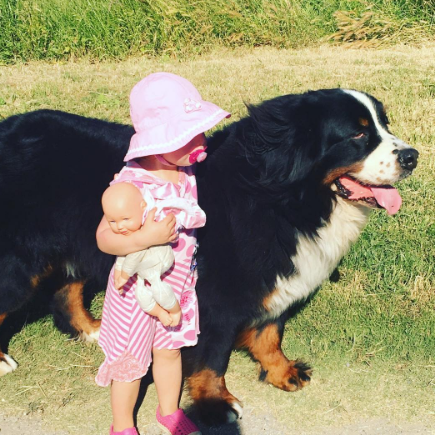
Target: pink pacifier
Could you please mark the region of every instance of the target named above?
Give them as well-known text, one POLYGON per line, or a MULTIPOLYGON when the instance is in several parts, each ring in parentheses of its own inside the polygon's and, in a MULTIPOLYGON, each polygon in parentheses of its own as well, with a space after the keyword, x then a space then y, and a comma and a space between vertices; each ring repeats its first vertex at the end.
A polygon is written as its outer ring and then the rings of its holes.
POLYGON ((189 162, 192 164, 196 162, 201 162, 205 160, 207 156, 207 153, 205 152, 206 148, 201 148, 203 149, 199 149, 193 152, 189 155, 189 162))

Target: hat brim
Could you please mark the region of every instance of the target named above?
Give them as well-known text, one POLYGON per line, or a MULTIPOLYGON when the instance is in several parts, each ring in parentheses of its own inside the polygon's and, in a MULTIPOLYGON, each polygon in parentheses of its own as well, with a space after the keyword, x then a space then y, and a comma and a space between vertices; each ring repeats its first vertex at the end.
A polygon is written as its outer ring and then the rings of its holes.
POLYGON ((225 111, 218 106, 209 102, 201 101, 201 109, 184 114, 177 119, 170 122, 147 129, 137 133, 132 136, 129 149, 123 161, 128 161, 136 158, 159 154, 163 154, 175 151, 181 148, 190 142, 196 136, 207 131, 217 125, 222 120, 231 116, 231 114, 225 111))

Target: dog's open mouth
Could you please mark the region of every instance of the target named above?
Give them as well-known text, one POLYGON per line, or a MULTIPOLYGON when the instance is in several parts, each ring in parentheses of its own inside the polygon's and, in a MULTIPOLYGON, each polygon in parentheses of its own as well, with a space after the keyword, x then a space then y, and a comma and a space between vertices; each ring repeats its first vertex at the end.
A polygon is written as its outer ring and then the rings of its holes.
POLYGON ((364 184, 351 177, 346 175, 339 178, 335 181, 338 190, 337 193, 342 197, 349 200, 358 201, 363 201, 374 207, 381 207, 387 210, 388 214, 392 215, 398 212, 402 203, 402 199, 396 188, 389 185, 377 186, 364 184))

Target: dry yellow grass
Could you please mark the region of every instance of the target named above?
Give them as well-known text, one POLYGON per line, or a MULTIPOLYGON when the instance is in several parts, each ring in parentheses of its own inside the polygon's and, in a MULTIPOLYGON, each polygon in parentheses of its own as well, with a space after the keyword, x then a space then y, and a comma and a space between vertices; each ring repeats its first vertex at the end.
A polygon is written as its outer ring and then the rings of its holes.
POLYGON ((394 18, 385 12, 373 9, 373 4, 364 11, 358 14, 356 11, 337 11, 333 14, 336 22, 337 31, 325 39, 353 48, 375 48, 396 43, 414 43, 427 40, 428 34, 428 22, 422 22, 418 25, 405 18, 400 19, 394 18))

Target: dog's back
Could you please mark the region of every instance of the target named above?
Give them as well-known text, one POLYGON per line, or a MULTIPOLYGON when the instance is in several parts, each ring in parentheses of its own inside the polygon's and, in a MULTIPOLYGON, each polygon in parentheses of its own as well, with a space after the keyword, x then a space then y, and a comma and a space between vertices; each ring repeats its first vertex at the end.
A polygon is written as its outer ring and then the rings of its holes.
POLYGON ((0 314, 16 310, 28 296, 32 288, 42 276, 55 269, 61 269, 66 280, 70 277, 75 279, 106 276, 111 259, 98 251, 95 242, 95 232, 102 215, 99 199, 113 176, 123 165, 123 160, 133 129, 127 126, 79 116, 58 111, 41 110, 35 112, 14 116, 0 123, 0 201, 3 211, 0 215, 0 268, 9 272, 0 275, 0 314))

